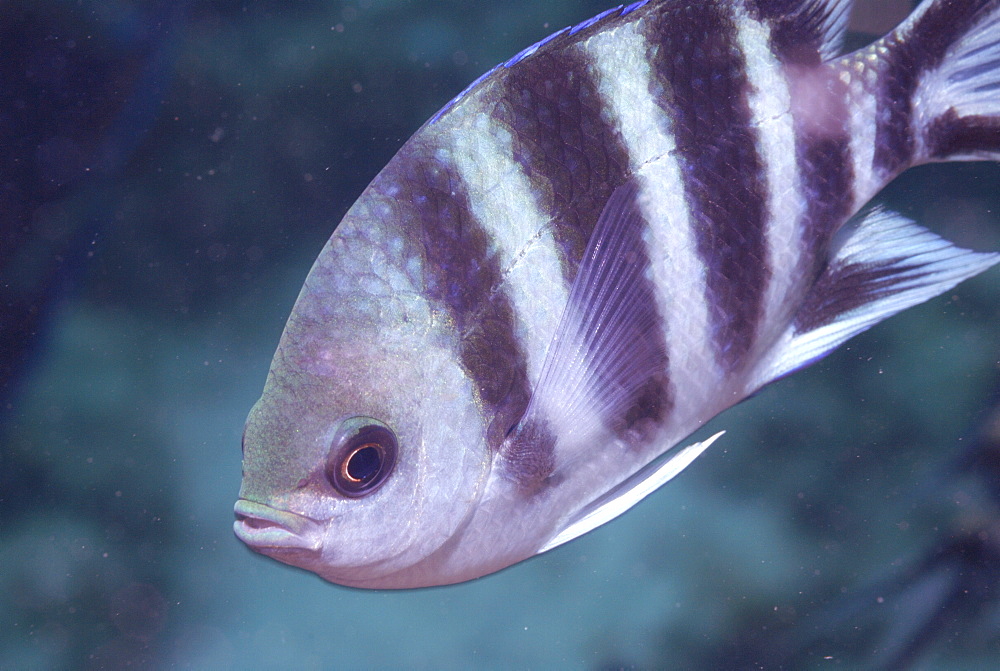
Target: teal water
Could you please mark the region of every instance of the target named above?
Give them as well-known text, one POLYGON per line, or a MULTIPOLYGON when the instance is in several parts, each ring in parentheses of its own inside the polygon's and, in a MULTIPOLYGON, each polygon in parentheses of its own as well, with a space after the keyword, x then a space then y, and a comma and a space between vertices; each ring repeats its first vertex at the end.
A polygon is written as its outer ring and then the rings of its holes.
MULTIPOLYGON (((48 167, 20 186, 24 208, 3 225, 28 227, 32 235, 6 237, 21 250, 21 290, 45 316, 9 377, 0 456, 0 669, 109 668, 675 668, 986 668, 1000 658, 1000 486, 996 423, 1000 271, 993 270, 862 335, 819 364, 760 393, 706 427, 729 432, 686 473, 618 521, 547 555, 466 585, 399 593, 348 590, 250 553, 232 536, 232 508, 240 482, 240 436, 245 415, 259 394, 281 328, 313 258, 353 200, 410 133, 476 76, 543 36, 608 8, 602 2, 540 1, 188 2, 181 16, 154 11, 147 3, 27 1, 0 6, 5 25, 37 28, 24 43, 36 93, 61 96, 64 107, 20 118, 40 138, 6 151, 48 167), (127 123, 103 174, 85 169, 127 123)), ((924 167, 904 175, 883 197, 890 205, 964 246, 1000 250, 1000 167, 985 164, 924 167)))

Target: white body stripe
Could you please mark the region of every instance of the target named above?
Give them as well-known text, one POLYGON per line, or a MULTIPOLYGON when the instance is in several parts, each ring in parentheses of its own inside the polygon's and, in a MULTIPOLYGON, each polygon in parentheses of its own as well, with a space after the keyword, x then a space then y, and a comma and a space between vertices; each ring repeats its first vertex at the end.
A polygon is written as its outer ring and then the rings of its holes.
POLYGON ((876 140, 877 98, 875 94, 877 83, 877 69, 879 58, 884 56, 877 44, 857 53, 853 58, 844 58, 837 62, 841 82, 847 85, 848 96, 850 152, 853 158, 854 184, 852 209, 856 211, 866 204, 885 184, 886 176, 874 172, 874 157, 876 140))
POLYGON ((770 50, 763 47, 770 42, 770 30, 767 25, 753 20, 745 14, 737 17, 737 41, 745 56, 748 81, 751 86, 748 103, 752 114, 752 124, 757 130, 757 148, 764 168, 767 192, 765 241, 767 253, 765 262, 771 270, 764 298, 762 320, 758 328, 758 345, 769 346, 785 327, 793 305, 789 298, 794 297, 800 274, 790 271, 801 263, 803 239, 802 220, 806 205, 801 193, 800 178, 796 158, 796 141, 790 87, 784 68, 770 50))
POLYGON ((596 35, 581 45, 588 56, 607 112, 627 148, 632 169, 639 180, 641 211, 649 225, 644 235, 660 312, 663 317, 674 405, 670 428, 688 424, 712 404, 706 401, 718 391, 716 381, 722 378, 715 361, 706 296, 706 270, 697 250, 680 169, 674 153, 675 141, 667 126, 669 122, 650 92, 653 77, 647 57, 650 45, 633 23, 596 35))
POLYGON ((520 165, 514 160, 510 133, 485 114, 461 115, 464 127, 452 128, 440 135, 451 143, 442 148, 441 160, 452 164, 465 184, 471 210, 490 237, 500 263, 503 285, 494 289, 505 291, 512 303, 516 317, 516 334, 527 355, 528 378, 532 385, 537 384, 545 355, 568 299, 568 289, 563 279, 558 248, 552 234, 551 220, 540 208, 535 198, 532 184, 520 165))

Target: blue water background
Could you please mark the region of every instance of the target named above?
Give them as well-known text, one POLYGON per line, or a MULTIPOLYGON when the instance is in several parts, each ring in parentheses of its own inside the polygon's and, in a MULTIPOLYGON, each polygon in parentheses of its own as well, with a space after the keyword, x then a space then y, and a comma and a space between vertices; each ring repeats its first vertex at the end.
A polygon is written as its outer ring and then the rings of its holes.
MULTIPOLYGON (((37 200, 26 220, 44 230, 96 222, 68 253, 76 260, 56 298, 38 294, 45 319, 11 385, 2 434, 0 512, 0 669, 109 668, 555 668, 987 668, 1000 659, 1000 521, 991 413, 997 401, 1000 271, 994 270, 857 338, 813 368, 784 380, 715 420, 706 430, 729 432, 686 473, 618 521, 556 551, 470 584, 398 593, 348 590, 250 553, 231 535, 243 420, 259 393, 283 323, 317 251, 360 191, 416 128, 481 73, 547 34, 607 9, 606 2, 557 0, 416 0, 189 2, 181 16, 163 17, 140 3, 33 1, 7 4, 0 13, 27 12, 50 28, 44 57, 73 62, 73 51, 96 39, 110 52, 135 48, 127 37, 168 28, 171 41, 152 83, 136 76, 117 105, 136 113, 118 165, 97 180, 82 174, 37 200), (151 117, 135 102, 166 82, 151 117)), ((1000 250, 1000 168, 989 164, 920 167, 897 181, 882 200, 966 247, 1000 250)), ((54 78, 70 101, 76 84, 54 78)), ((98 140, 115 131, 94 127, 98 140)))

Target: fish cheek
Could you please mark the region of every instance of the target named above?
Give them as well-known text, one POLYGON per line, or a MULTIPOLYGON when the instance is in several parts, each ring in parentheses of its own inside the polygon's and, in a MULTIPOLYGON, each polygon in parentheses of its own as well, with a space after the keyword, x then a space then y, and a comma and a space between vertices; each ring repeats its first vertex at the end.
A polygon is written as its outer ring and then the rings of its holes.
MULTIPOLYGON (((475 406, 452 387, 427 384, 415 389, 412 398, 421 400, 407 405, 405 417, 397 416, 398 454, 395 468, 383 486, 369 496, 345 501, 339 508, 348 512, 343 519, 332 524, 328 542, 357 544, 349 550, 357 557, 366 555, 367 566, 346 569, 355 580, 365 580, 366 586, 409 586, 408 580, 447 581, 447 575, 438 576, 438 571, 448 571, 439 558, 439 549, 451 546, 450 541, 460 542, 463 527, 477 507, 491 462, 485 441, 483 421, 475 406), (341 526, 340 534, 332 529, 341 526)), ((443 371, 429 367, 425 370, 428 382, 443 371)), ((334 560, 336 552, 332 548, 329 557, 334 560)))

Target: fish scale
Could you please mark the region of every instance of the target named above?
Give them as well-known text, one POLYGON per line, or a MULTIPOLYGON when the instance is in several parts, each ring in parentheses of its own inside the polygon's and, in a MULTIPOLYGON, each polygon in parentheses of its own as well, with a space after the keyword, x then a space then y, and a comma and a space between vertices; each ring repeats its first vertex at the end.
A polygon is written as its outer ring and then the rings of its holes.
POLYGON ((839 56, 850 0, 648 0, 614 8, 530 46, 473 82, 414 135, 361 195, 322 250, 286 325, 263 395, 249 415, 244 441, 244 479, 236 509, 235 534, 255 550, 352 587, 401 588, 453 583, 484 575, 560 545, 618 516, 681 472, 719 437, 670 450, 714 416, 769 383, 820 358, 857 333, 994 265, 1000 256, 962 250, 902 217, 875 207, 855 216, 885 184, 910 165, 932 160, 995 159, 1000 148, 1000 0, 927 0, 894 32, 859 53, 839 56))

